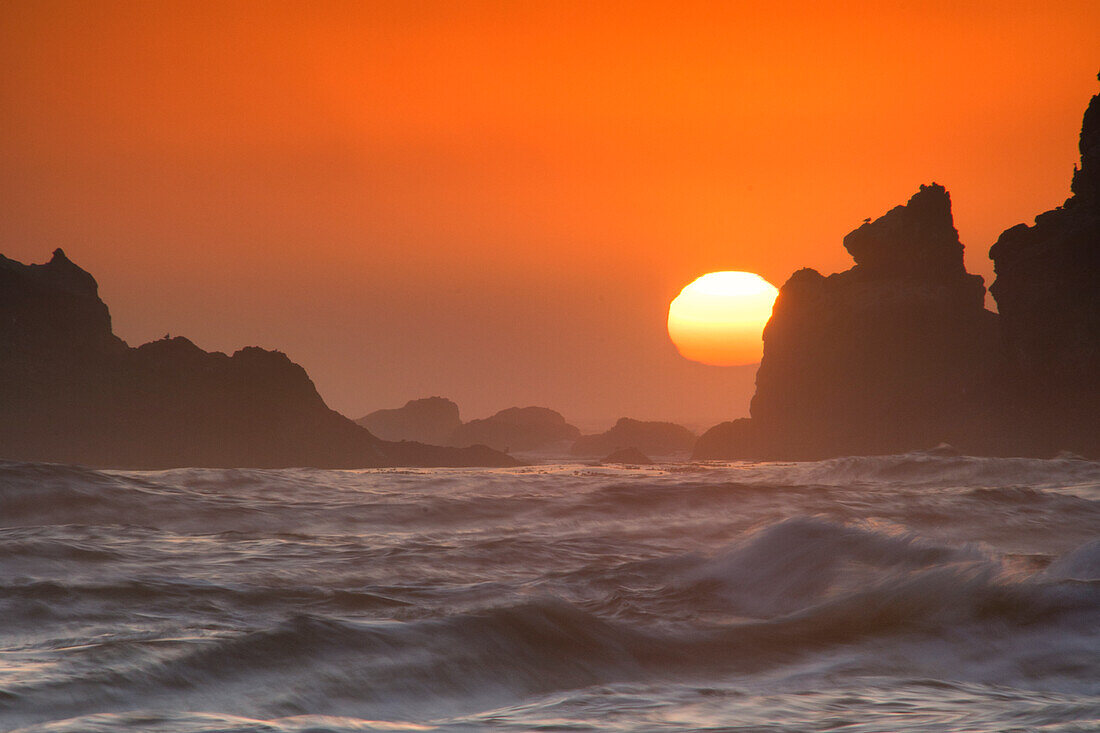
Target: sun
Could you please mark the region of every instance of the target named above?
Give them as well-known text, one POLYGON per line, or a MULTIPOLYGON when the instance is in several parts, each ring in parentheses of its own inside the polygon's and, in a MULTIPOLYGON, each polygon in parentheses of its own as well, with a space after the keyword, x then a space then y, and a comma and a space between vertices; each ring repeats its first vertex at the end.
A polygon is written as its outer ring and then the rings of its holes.
POLYGON ((681 355, 687 359, 712 365, 724 366, 745 365, 759 362, 763 352, 762 331, 770 316, 778 291, 771 283, 755 273, 735 271, 720 271, 703 275, 685 287, 670 304, 668 316, 668 334, 681 355))

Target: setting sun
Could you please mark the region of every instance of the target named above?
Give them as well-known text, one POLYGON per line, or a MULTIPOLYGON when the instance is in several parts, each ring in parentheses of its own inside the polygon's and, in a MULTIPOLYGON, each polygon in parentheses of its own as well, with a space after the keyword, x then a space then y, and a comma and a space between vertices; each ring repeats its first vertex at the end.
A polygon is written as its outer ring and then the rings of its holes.
POLYGON ((762 331, 770 316, 778 291, 770 282, 753 273, 733 271, 707 273, 686 286, 670 304, 668 318, 668 334, 681 355, 688 359, 712 365, 727 366, 751 364, 759 361, 762 354, 762 331))

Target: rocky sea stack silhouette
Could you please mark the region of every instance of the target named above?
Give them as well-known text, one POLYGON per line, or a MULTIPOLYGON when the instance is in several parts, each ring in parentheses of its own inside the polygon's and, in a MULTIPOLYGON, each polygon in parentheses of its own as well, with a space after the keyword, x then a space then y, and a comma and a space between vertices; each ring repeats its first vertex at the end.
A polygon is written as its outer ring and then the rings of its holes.
POLYGON ((603 433, 581 436, 573 445, 570 452, 577 456, 600 456, 626 449, 633 449, 651 455, 661 455, 666 456, 691 451, 696 439, 695 435, 685 427, 670 422, 642 421, 624 417, 619 419, 613 427, 603 433))
POLYGON ((1071 181, 1072 196, 1060 207, 1036 216, 1034 226, 1020 224, 1003 232, 990 251, 997 277, 990 288, 999 310, 1007 355, 1009 380, 1005 391, 1009 408, 1008 419, 1021 428, 1026 444, 1047 452, 1065 450, 1100 457, 1100 95, 1094 96, 1085 114, 1079 141, 1081 162, 1071 181))
POLYGON ((312 467, 347 468, 399 465, 442 466, 514 466, 513 459, 483 446, 466 449, 384 441, 326 406, 304 369, 279 352, 249 347, 230 355, 202 350, 184 337, 166 338, 133 349, 113 334, 108 308, 99 297, 96 280, 57 249, 46 265, 25 265, 0 255, 0 459, 57 462, 136 469, 193 466, 224 467, 312 467))
POLYGON ((562 415, 556 411, 545 407, 530 406, 504 409, 487 418, 472 420, 461 425, 452 432, 447 444, 458 446, 481 444, 505 451, 527 451, 543 449, 565 441, 574 441, 580 434, 579 429, 568 423, 562 415))
POLYGON ((448 444, 452 433, 462 424, 458 405, 449 399, 436 396, 408 401, 403 407, 394 409, 380 409, 356 420, 356 423, 372 432, 376 436, 385 440, 395 441, 408 440, 438 445, 448 444))
POLYGON ((1080 136, 1081 166, 1073 177, 1073 196, 1057 209, 1037 216, 1035 226, 1019 225, 1004 232, 991 250, 997 276, 991 288, 1000 316, 983 308, 983 279, 966 273, 947 191, 939 185, 924 186, 905 204, 847 234, 843 243, 857 264, 849 270, 826 277, 811 269, 799 270, 783 285, 764 333, 764 351, 748 418, 722 424, 707 431, 695 445, 696 458, 813 459, 829 456, 902 452, 947 443, 966 453, 1050 456, 1061 451, 1100 456, 1100 94, 1091 99, 1080 136))
MULTIPOLYGON (((813 459, 833 455, 901 452, 930 442, 969 443, 982 433, 985 399, 981 393, 997 371, 997 316, 983 307, 985 290, 981 277, 965 272, 962 247, 953 224, 949 194, 941 185, 923 186, 907 203, 848 234, 843 243, 857 263, 849 270, 826 277, 811 269, 799 270, 783 285, 764 333, 765 349, 751 406, 751 433, 741 436, 753 456, 813 459)), ((696 450, 702 455, 713 435, 706 435, 696 450)), ((985 447, 971 444, 971 451, 985 447)))

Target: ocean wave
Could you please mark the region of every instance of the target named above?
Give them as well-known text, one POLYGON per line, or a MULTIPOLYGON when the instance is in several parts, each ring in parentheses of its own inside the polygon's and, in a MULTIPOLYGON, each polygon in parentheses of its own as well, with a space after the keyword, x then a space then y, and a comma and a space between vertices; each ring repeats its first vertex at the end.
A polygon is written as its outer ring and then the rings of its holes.
POLYGON ((959 487, 984 487, 1027 486, 1035 488, 1078 486, 1100 487, 1100 462, 1065 457, 1052 459, 1012 458, 938 455, 929 451, 892 455, 843 457, 813 462, 760 464, 749 467, 748 472, 776 483, 807 485, 861 485, 959 487))
POLYGON ((155 521, 162 518, 192 516, 201 509, 201 498, 179 487, 159 484, 141 477, 61 464, 0 462, 0 514, 4 526, 87 524, 139 523, 144 519, 155 521))
POLYGON ((412 605, 408 602, 384 594, 367 590, 288 585, 272 586, 229 586, 208 582, 190 582, 182 580, 134 580, 101 583, 42 581, 0 584, 0 604, 8 605, 24 602, 40 602, 57 612, 70 608, 73 613, 104 612, 113 609, 123 613, 129 609, 140 609, 144 612, 156 609, 164 610, 185 608, 188 612, 215 611, 234 612, 251 610, 322 607, 340 611, 364 612, 412 605))
POLYGON ((828 598, 863 587, 867 584, 930 567, 982 562, 986 558, 972 549, 939 546, 910 534, 888 534, 855 526, 846 526, 816 518, 801 517, 768 526, 685 573, 679 584, 688 593, 718 595, 737 612, 749 616, 767 618, 794 612, 828 598))
POLYGON ((803 680, 809 687, 835 680, 933 681, 941 686, 1012 685, 1038 693, 1100 695, 1100 545, 1096 539, 1100 505, 1085 489, 1098 478, 1096 464, 1072 459, 1041 462, 914 454, 796 464, 748 464, 629 475, 615 470, 351 472, 188 469, 156 472, 101 471, 69 466, 0 463, 0 607, 6 663, 0 671, 0 728, 53 719, 57 730, 141 729, 144 714, 150 730, 310 730, 303 716, 316 714, 316 729, 344 730, 373 721, 472 715, 541 697, 627 685, 668 691, 677 686, 756 685, 803 680), (129 713, 136 708, 204 713, 129 713))
POLYGON ((306 715, 285 717, 276 719, 259 719, 233 715, 197 712, 138 711, 90 715, 16 729, 10 733, 112 733, 130 730, 145 733, 401 733, 438 730, 439 726, 400 721, 385 721, 323 715, 306 715))
POLYGON ((1081 546, 1069 553, 1058 559, 1042 572, 1042 576, 1056 580, 1100 581, 1100 538, 1081 546))
MULTIPOLYGON (((828 565, 807 562, 824 547, 856 546, 835 561, 834 566, 856 559, 890 572, 831 592, 794 590, 792 600, 766 599, 771 617, 684 627, 653 618, 643 624, 609 618, 554 598, 402 623, 351 621, 318 614, 297 614, 269 628, 196 640, 157 653, 125 671, 92 671, 39 687, 8 686, 0 710, 38 705, 57 695, 68 698, 129 689, 129 698, 203 688, 211 695, 241 679, 269 679, 278 696, 268 706, 315 706, 319 700, 352 699, 360 706, 402 710, 423 698, 460 700, 519 697, 622 681, 715 674, 746 674, 795 662, 825 650, 888 643, 895 649, 908 647, 912 658, 935 650, 937 673, 941 679, 1009 679, 1008 672, 1042 685, 1057 686, 1060 672, 1081 682, 1080 668, 1100 664, 1095 630, 1100 624, 1100 584, 1055 579, 1051 574, 1020 580, 1006 579, 997 566, 969 552, 927 546, 913 540, 806 522, 788 523, 761 533, 756 542, 722 557, 700 562, 677 591, 683 604, 707 584, 719 583, 734 605, 742 605, 775 577, 795 571, 794 583, 816 583, 813 575, 828 575, 828 565), (803 541, 809 549, 759 568, 771 549, 786 541, 803 541), (283 676, 300 678, 306 669, 312 682, 289 690, 278 682, 283 676)), ((70 591, 61 588, 37 586, 23 590, 46 600, 70 591)), ((1079 556, 1093 557, 1095 548, 1079 550, 1079 556)))

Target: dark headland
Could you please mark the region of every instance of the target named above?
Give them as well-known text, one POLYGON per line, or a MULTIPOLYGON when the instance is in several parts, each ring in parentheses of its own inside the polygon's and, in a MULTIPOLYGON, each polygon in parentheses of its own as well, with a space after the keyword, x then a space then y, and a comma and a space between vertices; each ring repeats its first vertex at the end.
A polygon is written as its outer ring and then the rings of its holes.
POLYGON ((204 351, 185 338, 167 338, 132 348, 113 334, 108 308, 99 297, 96 280, 57 249, 46 265, 25 265, 0 255, 0 459, 76 463, 93 466, 145 469, 191 466, 222 467, 296 467, 353 468, 391 466, 515 466, 513 458, 481 445, 461 449, 410 442, 387 442, 327 407, 304 369, 280 352, 247 346, 232 355, 204 351))
POLYGON ((895 453, 947 443, 969 454, 1052 456, 1063 451, 1094 457, 1100 456, 1100 95, 1096 95, 1086 111, 1079 143, 1081 162, 1072 179, 1072 196, 1060 207, 1037 216, 1033 226, 1021 224, 1004 231, 990 251, 997 277, 990 288, 999 313, 985 310, 983 278, 966 273, 948 192, 940 185, 923 186, 908 202, 848 234, 842 243, 856 262, 852 269, 826 277, 811 269, 799 270, 783 285, 764 333, 764 351, 748 418, 720 424, 703 434, 695 447, 696 458, 743 459, 813 459, 841 455, 895 453))

